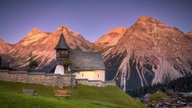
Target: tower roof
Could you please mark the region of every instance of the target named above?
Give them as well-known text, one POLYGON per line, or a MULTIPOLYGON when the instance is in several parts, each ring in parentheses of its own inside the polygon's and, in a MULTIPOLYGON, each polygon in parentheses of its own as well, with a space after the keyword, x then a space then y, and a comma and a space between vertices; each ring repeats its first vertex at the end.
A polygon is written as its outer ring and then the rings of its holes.
POLYGON ((66 42, 63 34, 62 35, 61 33, 60 38, 57 45, 56 44, 55 50, 68 49, 69 49, 69 47, 66 42))

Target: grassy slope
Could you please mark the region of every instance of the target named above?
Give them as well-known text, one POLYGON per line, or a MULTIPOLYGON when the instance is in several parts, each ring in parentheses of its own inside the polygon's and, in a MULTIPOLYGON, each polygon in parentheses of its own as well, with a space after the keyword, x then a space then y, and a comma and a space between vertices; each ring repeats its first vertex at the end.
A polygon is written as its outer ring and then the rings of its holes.
POLYGON ((143 108, 144 106, 126 94, 121 91, 118 87, 110 87, 102 88, 86 86, 82 85, 78 85, 78 87, 74 89, 70 88, 64 88, 71 91, 71 95, 70 99, 61 98, 59 99, 55 98, 54 95, 53 90, 59 88, 39 85, 27 84, 18 83, 4 82, 0 82, 0 108, 143 108), (37 90, 38 96, 31 96, 23 94, 22 91, 23 88, 29 88, 37 90))
POLYGON ((156 92, 154 93, 150 96, 150 98, 151 100, 156 101, 161 100, 163 98, 167 98, 168 97, 165 93, 161 92, 156 92))

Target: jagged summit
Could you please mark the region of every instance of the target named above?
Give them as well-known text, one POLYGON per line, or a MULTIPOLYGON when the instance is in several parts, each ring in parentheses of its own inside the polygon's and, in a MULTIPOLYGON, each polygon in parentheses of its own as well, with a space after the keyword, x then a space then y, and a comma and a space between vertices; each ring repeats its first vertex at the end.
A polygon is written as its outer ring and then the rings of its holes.
POLYGON ((121 33, 127 30, 129 28, 125 27, 119 27, 111 29, 107 32, 110 33, 121 33))
POLYGON ((63 25, 59 26, 61 27, 58 27, 56 31, 63 32, 72 32, 72 30, 67 27, 63 25))
POLYGON ((27 46, 34 42, 39 40, 46 36, 47 34, 43 32, 39 29, 38 28, 34 28, 31 32, 26 35, 21 41, 18 42, 20 43, 16 43, 24 46, 27 46))
POLYGON ((161 22, 151 17, 146 16, 142 16, 136 20, 138 21, 136 22, 145 22, 156 23, 156 22, 160 23, 161 22))
POLYGON ((55 32, 59 34, 63 33, 66 38, 68 37, 68 34, 73 34, 71 35, 76 36, 79 37, 77 36, 82 35, 80 34, 76 32, 75 32, 69 28, 63 25, 61 25, 61 26, 57 28, 55 32))
POLYGON ((141 24, 139 23, 148 24, 149 24, 161 26, 167 27, 167 25, 152 17, 144 16, 140 16, 142 17, 138 18, 135 24, 139 24, 137 23, 141 24))
POLYGON ((0 45, 3 44, 7 43, 6 42, 0 38, 0 45))
POLYGON ((123 36, 124 32, 128 30, 130 28, 122 27, 116 27, 118 28, 114 28, 108 31, 109 32, 105 34, 96 41, 95 40, 94 44, 102 46, 101 45, 103 46, 101 47, 109 47, 114 45, 117 44, 118 40, 123 36))
POLYGON ((27 35, 34 35, 42 33, 42 31, 40 29, 36 28, 35 28, 27 35))
POLYGON ((7 43, 1 39, 0 40, 0 54, 6 53, 10 50, 11 46, 7 43))
POLYGON ((59 27, 58 27, 56 31, 63 31, 64 29, 68 29, 66 26, 62 25, 59 27))

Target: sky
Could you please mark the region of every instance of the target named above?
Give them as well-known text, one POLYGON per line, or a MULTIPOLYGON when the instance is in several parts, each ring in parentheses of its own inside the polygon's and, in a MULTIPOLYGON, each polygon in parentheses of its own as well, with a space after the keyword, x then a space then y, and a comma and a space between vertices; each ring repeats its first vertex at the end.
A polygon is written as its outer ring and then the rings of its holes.
POLYGON ((96 41, 100 37, 105 34, 109 30, 118 27, 129 27, 134 24, 139 17, 143 16, 147 16, 152 17, 162 22, 171 27, 178 27, 181 31, 186 32, 192 31, 192 0, 0 0, 0 39, 2 39, 6 42, 13 44, 24 38, 28 33, 32 31, 35 27, 39 29, 44 32, 54 32, 59 26, 63 25, 71 29, 72 31, 80 33, 84 38, 92 42, 96 41))

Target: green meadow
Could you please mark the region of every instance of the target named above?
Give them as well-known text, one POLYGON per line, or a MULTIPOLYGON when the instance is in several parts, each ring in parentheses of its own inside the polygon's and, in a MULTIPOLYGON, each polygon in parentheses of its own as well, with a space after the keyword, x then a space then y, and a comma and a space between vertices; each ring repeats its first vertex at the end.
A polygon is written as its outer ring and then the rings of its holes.
POLYGON ((63 89, 68 90, 72 93, 70 98, 60 97, 58 98, 54 96, 54 90, 58 89, 60 88, 55 87, 47 86, 32 84, 15 83, 11 82, 0 82, 0 108, 145 108, 145 106, 122 91, 117 87, 111 87, 113 86, 103 88, 93 87, 91 86, 79 85, 75 88, 65 88, 63 89), (37 92, 37 96, 33 96, 24 94, 21 89, 35 89, 37 92))

